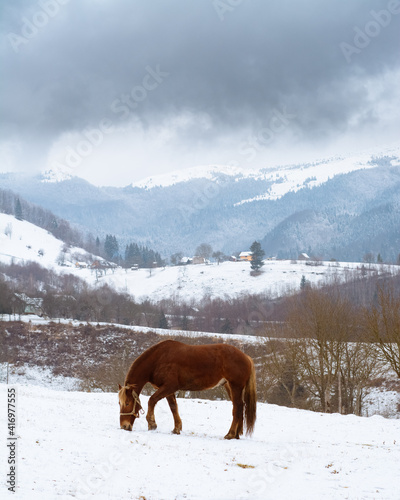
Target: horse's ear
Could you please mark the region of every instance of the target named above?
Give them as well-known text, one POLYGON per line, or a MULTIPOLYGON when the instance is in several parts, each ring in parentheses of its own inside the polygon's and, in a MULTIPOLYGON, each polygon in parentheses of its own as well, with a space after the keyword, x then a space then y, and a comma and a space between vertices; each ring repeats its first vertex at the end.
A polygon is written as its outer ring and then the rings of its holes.
POLYGON ((122 388, 123 387, 119 384, 118 383, 119 389, 120 391, 122 388))

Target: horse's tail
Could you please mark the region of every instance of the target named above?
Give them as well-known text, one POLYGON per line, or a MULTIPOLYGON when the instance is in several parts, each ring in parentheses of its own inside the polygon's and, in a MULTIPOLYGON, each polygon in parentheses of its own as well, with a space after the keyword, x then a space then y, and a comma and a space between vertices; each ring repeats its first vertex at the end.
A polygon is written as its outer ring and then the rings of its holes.
POLYGON ((253 433, 256 419, 256 407, 257 403, 256 386, 256 376, 254 364, 253 360, 250 357, 251 365, 251 373, 244 390, 245 419, 246 429, 246 435, 250 435, 253 433))

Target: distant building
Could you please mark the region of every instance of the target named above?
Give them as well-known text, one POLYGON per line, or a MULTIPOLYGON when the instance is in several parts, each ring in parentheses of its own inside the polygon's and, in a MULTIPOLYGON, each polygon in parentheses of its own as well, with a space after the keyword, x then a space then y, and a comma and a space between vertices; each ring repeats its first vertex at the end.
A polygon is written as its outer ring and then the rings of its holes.
POLYGON ((19 294, 20 293, 15 293, 15 298, 19 299, 21 307, 20 308, 22 314, 30 314, 39 316, 43 316, 44 312, 42 308, 43 300, 42 298, 31 298, 27 296, 27 295, 23 293, 19 294))
POLYGON ((310 257, 305 253, 301 253, 300 255, 299 253, 298 260, 306 261, 310 260, 310 257))
POLYGON ((252 252, 241 252, 239 255, 239 259, 242 261, 251 261, 252 259, 252 252))
POLYGON ((192 260, 192 264, 202 264, 206 263, 206 259, 204 257, 198 256, 194 256, 192 260))

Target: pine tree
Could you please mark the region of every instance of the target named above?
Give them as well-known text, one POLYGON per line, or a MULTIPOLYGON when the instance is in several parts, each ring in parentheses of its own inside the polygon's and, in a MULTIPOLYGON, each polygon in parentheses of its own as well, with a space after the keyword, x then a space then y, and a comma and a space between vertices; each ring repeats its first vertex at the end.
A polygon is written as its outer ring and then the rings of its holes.
POLYGON ((221 328, 222 333, 232 334, 233 333, 233 329, 230 320, 227 318, 226 318, 221 328))
POLYGON ((250 248, 251 253, 252 251, 251 265, 251 269, 256 272, 264 265, 263 258, 265 254, 266 253, 262 250, 260 242, 254 241, 250 248))
POLYGON ((21 221, 23 220, 23 216, 22 207, 19 198, 17 198, 15 204, 15 215, 16 219, 20 220, 21 221))
POLYGON ((119 247, 118 242, 115 236, 109 235, 107 235, 105 241, 104 245, 104 249, 106 256, 107 259, 111 260, 116 257, 118 256, 119 251, 119 247))
POLYGON ((305 275, 302 275, 301 281, 300 284, 300 288, 301 290, 305 290, 306 288, 310 286, 310 282, 306 279, 305 275))
POLYGON ((159 328, 164 329, 169 329, 169 325, 166 317, 163 310, 161 310, 159 321, 159 328))

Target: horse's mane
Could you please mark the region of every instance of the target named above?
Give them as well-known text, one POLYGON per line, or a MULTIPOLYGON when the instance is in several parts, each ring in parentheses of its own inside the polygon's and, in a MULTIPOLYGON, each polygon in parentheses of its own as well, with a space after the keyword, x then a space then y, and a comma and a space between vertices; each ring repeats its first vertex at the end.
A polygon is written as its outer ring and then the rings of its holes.
POLYGON ((146 362, 148 358, 152 356, 154 352, 158 350, 160 346, 166 343, 175 342, 169 339, 168 340, 164 340, 152 346, 146 350, 134 360, 130 367, 126 376, 125 382, 127 382, 131 377, 131 376, 135 369, 139 368, 141 364, 146 362))

